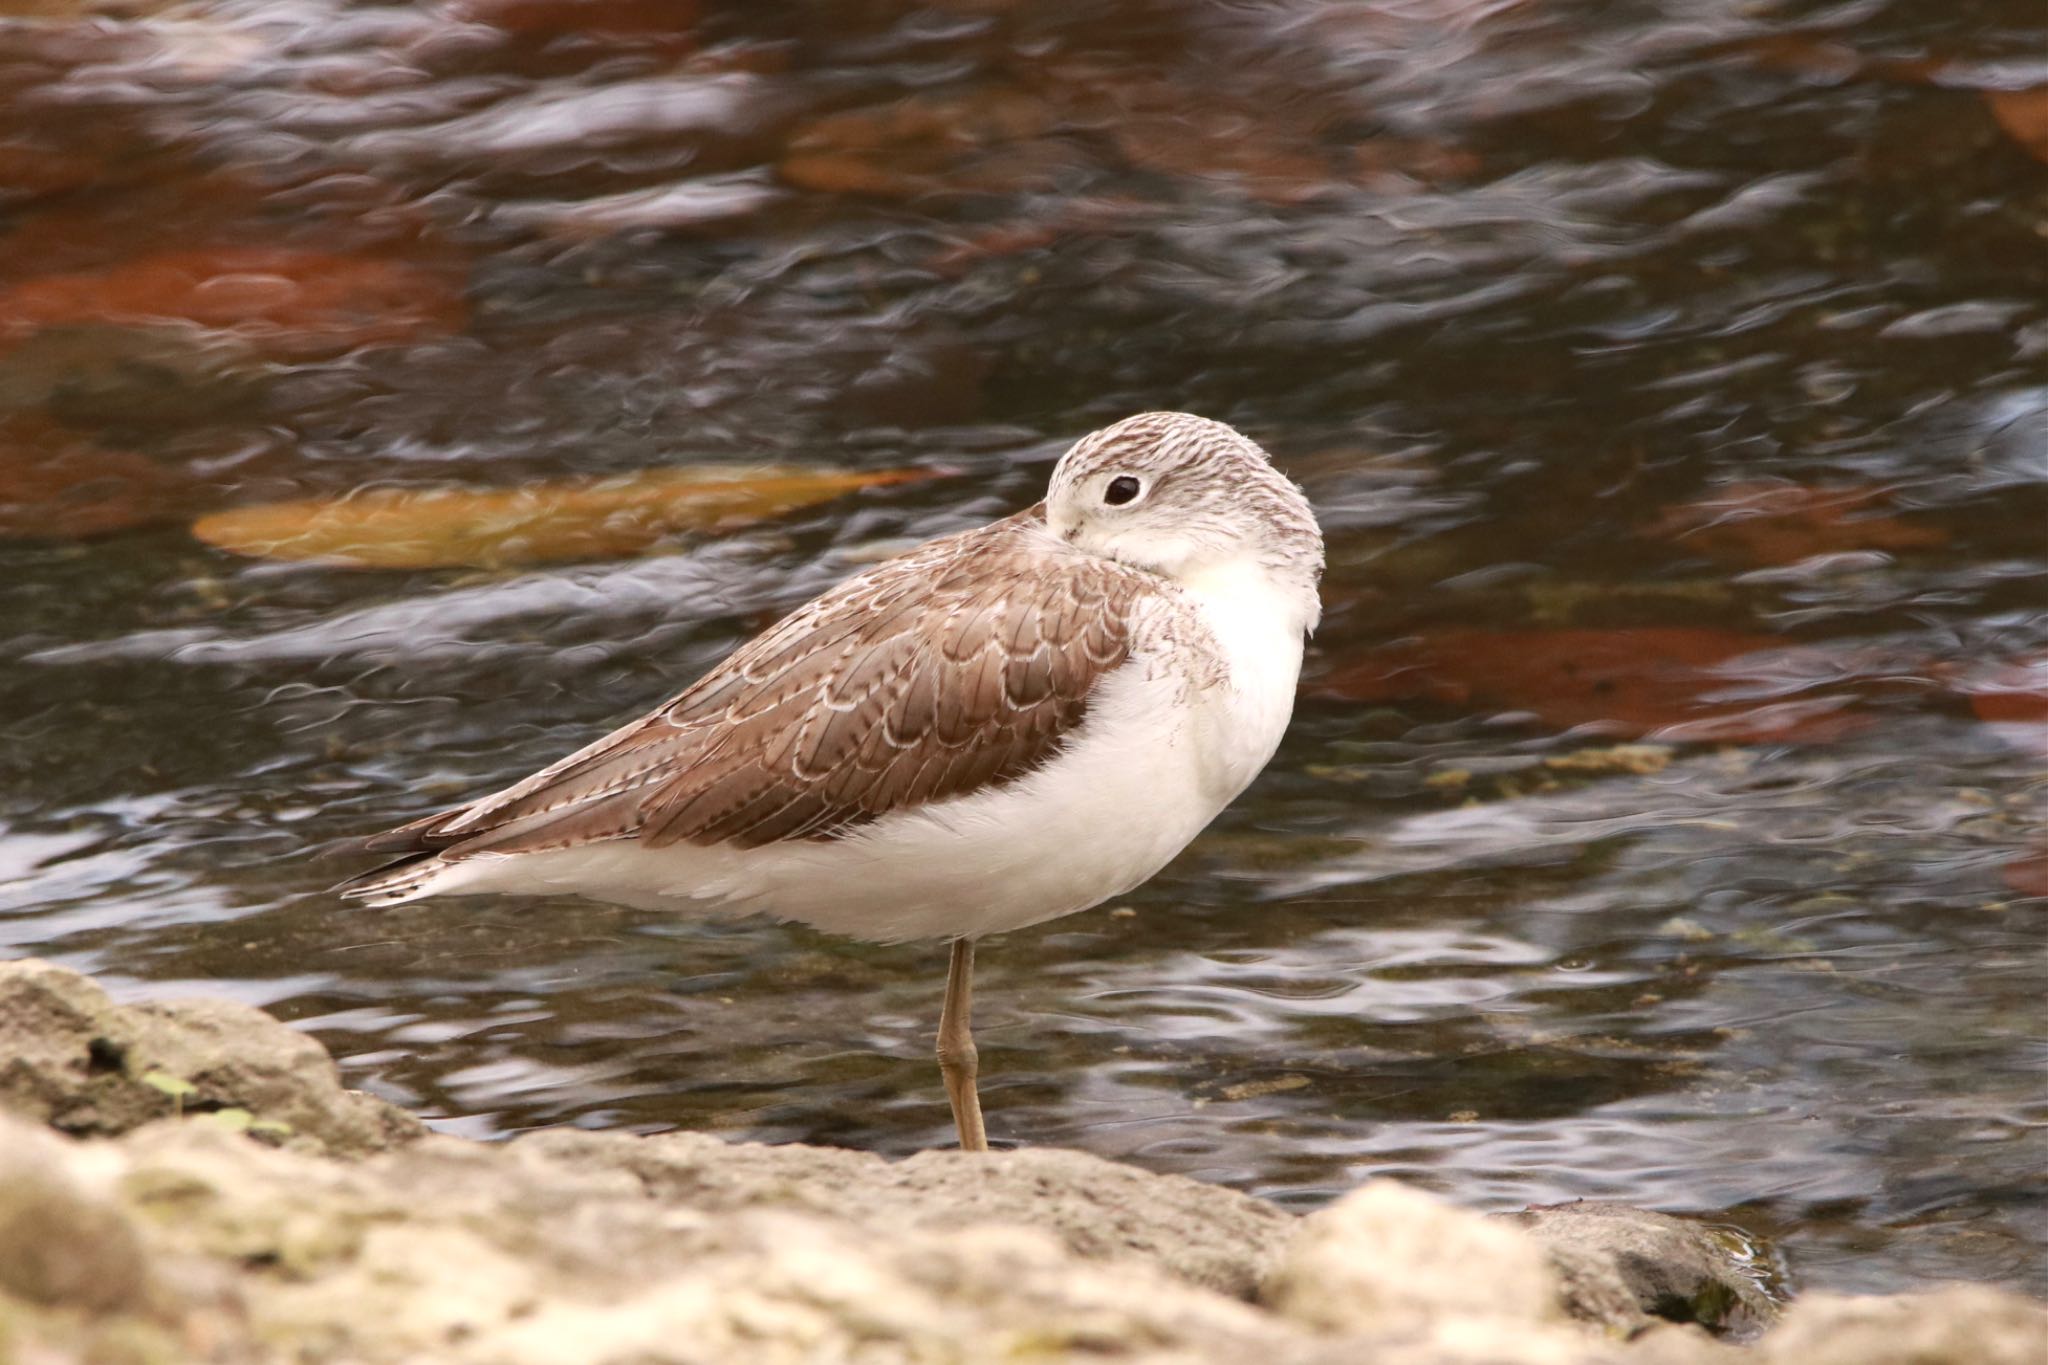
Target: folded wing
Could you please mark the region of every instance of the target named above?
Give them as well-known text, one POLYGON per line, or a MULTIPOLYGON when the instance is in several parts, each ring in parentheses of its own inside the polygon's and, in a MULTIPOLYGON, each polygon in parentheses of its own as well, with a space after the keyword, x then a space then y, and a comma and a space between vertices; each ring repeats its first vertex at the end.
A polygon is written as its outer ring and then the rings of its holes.
MULTIPOLYGON (((835 838, 874 819, 1015 780, 1048 760, 1080 723, 1097 681, 1129 659, 1132 606, 1157 586, 1147 575, 1068 550, 1044 531, 1038 508, 991 526, 933 543, 843 583, 741 648, 696 684, 649 715, 499 793, 362 841, 363 850, 406 854, 399 867, 427 858, 536 851, 614 839, 755 847, 783 840, 835 838)), ((387 867, 342 887, 356 892, 389 875, 387 867)))

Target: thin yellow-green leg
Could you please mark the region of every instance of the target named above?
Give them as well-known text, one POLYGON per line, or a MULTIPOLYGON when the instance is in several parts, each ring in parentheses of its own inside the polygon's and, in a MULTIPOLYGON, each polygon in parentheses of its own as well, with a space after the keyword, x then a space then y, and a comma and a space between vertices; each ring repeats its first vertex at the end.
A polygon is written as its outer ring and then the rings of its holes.
POLYGON ((978 1055, 971 1031, 971 981, 974 951, 972 940, 960 939, 953 942, 937 1043, 937 1054, 963 1151, 987 1151, 987 1143, 976 1085, 978 1055))

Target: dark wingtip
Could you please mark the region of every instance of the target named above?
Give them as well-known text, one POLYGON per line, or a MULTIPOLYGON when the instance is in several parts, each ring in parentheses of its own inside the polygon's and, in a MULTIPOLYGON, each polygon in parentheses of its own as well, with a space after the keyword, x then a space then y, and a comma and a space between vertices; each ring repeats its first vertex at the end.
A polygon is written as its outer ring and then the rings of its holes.
POLYGON ((368 835, 344 838, 325 845, 320 854, 323 858, 379 854, 422 854, 435 851, 440 847, 431 840, 431 830, 445 818, 445 812, 413 821, 397 827, 368 835))
POLYGON ((386 862, 372 869, 348 878, 328 888, 328 894, 348 899, 374 903, 380 898, 402 888, 390 887, 395 875, 433 859, 436 855, 430 851, 418 851, 409 856, 386 862))
POLYGON ((415 836, 400 838, 398 831, 388 831, 377 835, 347 837, 324 844, 312 855, 324 861, 359 857, 371 855, 416 854, 429 852, 415 836))
POLYGON ((350 841, 354 846, 352 851, 364 853, 421 853, 430 851, 419 827, 409 825, 350 841))

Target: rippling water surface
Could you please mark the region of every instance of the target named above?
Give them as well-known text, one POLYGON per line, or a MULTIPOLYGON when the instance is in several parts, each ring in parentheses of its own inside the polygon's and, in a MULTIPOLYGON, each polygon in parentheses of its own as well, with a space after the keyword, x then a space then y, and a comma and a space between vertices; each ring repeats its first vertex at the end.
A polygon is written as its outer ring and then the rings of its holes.
POLYGON ((1166 873, 1120 903, 990 944, 977 985, 987 1107, 999 1142, 1070 1145, 1311 1207, 1372 1173, 1399 1176, 1484 1208, 1594 1196, 1716 1216, 1778 1239, 1797 1284, 1883 1290, 1960 1277, 2048 1290, 2045 760, 2048 756, 2048 74, 2037 3, 1442 0, 832 6, 476 0, 413 6, 274 0, 109 7, 0 1, 0 948, 90 969, 126 997, 233 993, 316 1033, 360 1084, 476 1136, 558 1124, 829 1142, 899 1154, 951 1139, 931 1046, 943 953, 852 945, 769 924, 703 925, 565 900, 343 908, 321 847, 511 780, 675 690, 770 618, 884 552, 1027 504, 1073 436, 1136 409, 1190 407, 1250 431, 1309 489, 1332 540, 1332 571, 1293 732, 1267 775, 1166 873), (758 463, 924 474, 630 556, 381 571, 240 557, 194 536, 194 517, 271 500, 758 463))

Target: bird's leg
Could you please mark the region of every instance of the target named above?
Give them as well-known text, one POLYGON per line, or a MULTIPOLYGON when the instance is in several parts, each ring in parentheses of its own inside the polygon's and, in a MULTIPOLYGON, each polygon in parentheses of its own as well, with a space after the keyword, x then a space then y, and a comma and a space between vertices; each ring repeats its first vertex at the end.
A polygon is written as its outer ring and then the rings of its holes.
POLYGON ((974 942, 964 938, 953 941, 946 988, 937 1041, 937 1054, 963 1151, 987 1151, 987 1143, 976 1085, 978 1056, 971 1029, 971 980, 974 952, 974 942))

